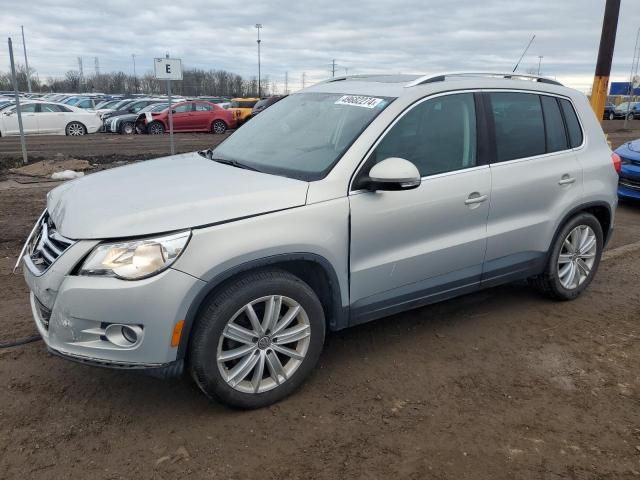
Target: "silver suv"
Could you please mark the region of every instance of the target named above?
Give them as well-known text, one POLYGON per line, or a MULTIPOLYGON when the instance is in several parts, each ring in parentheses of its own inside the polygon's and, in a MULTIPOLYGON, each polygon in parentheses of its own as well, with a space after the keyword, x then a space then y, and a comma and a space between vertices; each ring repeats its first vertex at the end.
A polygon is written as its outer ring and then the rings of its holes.
POLYGON ((328 330, 337 330, 505 282, 525 278, 553 299, 570 300, 582 293, 593 278, 614 223, 618 160, 612 153, 584 95, 546 78, 495 74, 468 73, 431 76, 363 76, 336 78, 288 96, 250 121, 213 150, 174 156, 117 168, 64 184, 49 192, 47 207, 28 238, 22 258, 36 325, 51 353, 86 364, 130 370, 146 370, 164 376, 179 374, 186 368, 206 395, 236 407, 257 408, 278 401, 299 387, 317 363, 328 330))

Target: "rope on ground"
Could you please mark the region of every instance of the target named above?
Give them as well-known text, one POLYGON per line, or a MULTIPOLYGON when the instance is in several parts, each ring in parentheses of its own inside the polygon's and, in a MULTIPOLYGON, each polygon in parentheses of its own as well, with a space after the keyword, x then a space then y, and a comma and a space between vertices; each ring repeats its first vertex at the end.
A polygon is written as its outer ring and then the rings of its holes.
POLYGON ((40 335, 34 335, 32 336, 7 342, 4 343, 0 342, 0 349, 4 349, 22 345, 37 341, 42 339, 40 335))

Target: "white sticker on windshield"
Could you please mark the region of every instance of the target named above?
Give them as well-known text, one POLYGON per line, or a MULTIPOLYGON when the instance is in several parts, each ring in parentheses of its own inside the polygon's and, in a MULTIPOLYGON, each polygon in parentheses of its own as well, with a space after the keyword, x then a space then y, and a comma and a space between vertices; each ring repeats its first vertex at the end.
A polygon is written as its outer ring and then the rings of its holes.
POLYGON ((344 95, 334 103, 340 105, 348 105, 362 107, 372 109, 381 103, 383 99, 374 97, 353 95, 344 95))

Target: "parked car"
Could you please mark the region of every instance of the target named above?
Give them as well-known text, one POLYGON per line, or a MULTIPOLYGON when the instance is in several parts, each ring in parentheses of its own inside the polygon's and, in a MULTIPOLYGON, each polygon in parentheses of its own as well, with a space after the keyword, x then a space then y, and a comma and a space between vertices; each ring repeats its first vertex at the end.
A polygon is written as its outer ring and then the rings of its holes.
POLYGON ((236 121, 238 125, 240 125, 249 119, 251 116, 253 108, 260 99, 258 98, 233 98, 228 109, 228 110, 232 112, 236 121))
POLYGON ((148 112, 160 112, 168 108, 168 102, 162 102, 158 103, 154 103, 147 106, 135 113, 129 113, 117 116, 111 117, 105 121, 105 131, 112 133, 126 134, 128 135, 136 133, 136 129, 135 126, 138 118, 148 112))
POLYGON ((204 394, 236 407, 253 408, 269 405, 292 393, 311 372, 321 353, 326 333, 448 298, 523 278, 554 299, 571 300, 583 293, 593 279, 613 226, 620 161, 612 152, 585 96, 552 80, 538 77, 473 73, 418 77, 396 75, 334 79, 292 94, 261 113, 212 150, 147 161, 86 176, 50 191, 46 208, 26 242, 23 260, 35 323, 50 352, 85 364, 174 375, 187 369, 204 394))
POLYGON ((287 96, 282 96, 274 95, 267 98, 259 100, 254 106, 250 118, 255 116, 270 106, 276 103, 287 96))
POLYGON ((137 113, 149 105, 159 103, 163 101, 163 99, 157 98, 137 98, 124 101, 102 115, 103 120, 113 117, 125 114, 137 113))
MULTIPOLYGON (((36 101, 30 101, 20 105, 23 127, 25 134, 40 134, 78 136, 97 132, 103 123, 95 112, 88 111, 59 103, 36 101)), ((16 105, 10 107, 3 109, 0 115, 0 136, 20 135, 16 105)))
POLYGON ((615 115, 615 105, 611 103, 607 103, 605 106, 603 117, 604 120, 613 120, 616 118, 615 115))
MULTIPOLYGON (((230 128, 236 128, 236 121, 232 113, 211 102, 201 101, 185 101, 173 105, 173 127, 175 132, 209 132, 221 134, 230 128)), ((139 115, 136 125, 136 130, 147 134, 163 134, 169 130, 168 109, 158 112, 149 112, 143 116, 139 115)))
POLYGON ((634 141, 628 142, 616 149, 615 153, 618 154, 621 160, 621 168, 618 189, 618 195, 620 199, 640 200, 640 139, 634 141))
POLYGON ((228 109, 231 105, 231 99, 226 97, 212 97, 203 96, 193 99, 194 100, 202 100, 209 101, 218 105, 223 108, 228 109))
POLYGON ((86 109, 90 109, 94 110, 97 109, 97 105, 101 103, 101 98, 97 98, 83 97, 77 96, 79 97, 72 97, 65 99, 62 103, 79 108, 86 109))
POLYGON ((614 112, 615 118, 623 118, 628 117, 628 119, 632 120, 635 118, 640 118, 640 102, 624 102, 615 107, 614 112))

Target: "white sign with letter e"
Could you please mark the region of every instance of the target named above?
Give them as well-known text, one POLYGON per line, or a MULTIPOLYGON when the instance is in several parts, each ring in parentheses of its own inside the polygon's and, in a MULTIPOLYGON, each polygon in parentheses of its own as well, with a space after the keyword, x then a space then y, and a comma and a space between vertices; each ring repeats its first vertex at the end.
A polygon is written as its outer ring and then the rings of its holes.
POLYGON ((155 78, 163 80, 183 80, 181 59, 167 58, 154 58, 154 66, 155 78))

